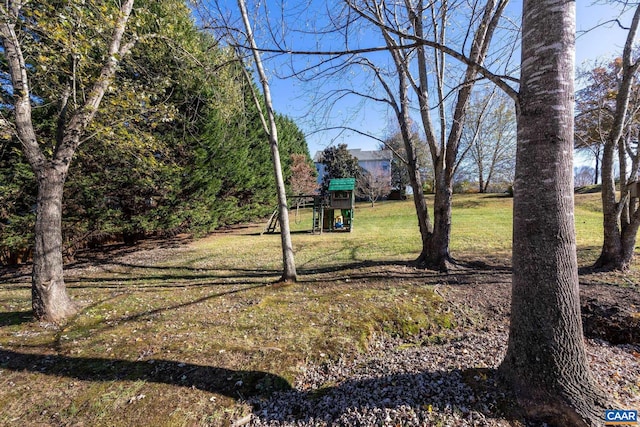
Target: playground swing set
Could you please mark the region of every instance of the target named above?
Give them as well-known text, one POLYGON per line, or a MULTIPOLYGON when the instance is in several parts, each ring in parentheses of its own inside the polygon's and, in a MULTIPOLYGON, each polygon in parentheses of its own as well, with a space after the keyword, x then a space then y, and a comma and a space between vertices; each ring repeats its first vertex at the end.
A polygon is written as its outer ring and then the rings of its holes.
MULTIPOLYGON (((340 178, 330 180, 328 191, 329 195, 328 200, 318 195, 306 196, 298 196, 301 198, 313 198, 312 233, 316 233, 320 234, 325 231, 342 231, 349 232, 353 231, 353 226, 355 199, 355 188, 356 182, 355 178, 340 178)), ((279 217, 277 208, 272 214, 266 227, 264 233, 274 233, 279 223, 279 217)))

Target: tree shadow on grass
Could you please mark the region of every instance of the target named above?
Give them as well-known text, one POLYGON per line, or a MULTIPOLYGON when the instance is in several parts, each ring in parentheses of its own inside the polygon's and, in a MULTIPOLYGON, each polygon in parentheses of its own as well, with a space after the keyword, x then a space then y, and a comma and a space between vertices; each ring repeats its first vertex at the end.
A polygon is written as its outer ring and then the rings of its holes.
MULTIPOLYGON (((405 279, 422 280, 426 283, 436 282, 441 283, 462 284, 475 280, 480 276, 501 276, 510 275, 511 270, 510 266, 488 264, 480 261, 460 262, 456 264, 458 268, 446 273, 417 267, 410 261, 388 260, 354 260, 354 261, 318 267, 301 265, 297 269, 299 283, 314 283, 318 281, 353 280, 400 280, 405 279)), ((210 287, 237 284, 239 279, 243 283, 276 283, 282 274, 281 270, 272 269, 226 268, 221 270, 211 269, 193 269, 189 267, 150 266, 116 263, 113 265, 155 271, 172 270, 172 273, 159 273, 146 274, 141 282, 140 274, 125 275, 119 272, 117 276, 106 274, 84 278, 80 276, 67 278, 66 283, 74 288, 113 288, 122 289, 128 285, 137 285, 137 290, 146 289, 150 290, 179 287, 210 287)))
POLYGON ((26 371, 87 381, 101 382, 112 381, 142 381, 167 384, 190 388, 194 388, 235 398, 265 396, 277 390, 291 390, 291 385, 283 378, 267 372, 245 370, 236 370, 165 360, 154 359, 142 361, 135 361, 101 358, 88 358, 20 353, 15 351, 0 349, 0 368, 15 371, 26 371))
MULTIPOLYGON (((281 275, 281 269, 266 269, 233 267, 211 268, 202 268, 187 266, 158 265, 101 260, 75 263, 68 266, 65 282, 73 288, 90 288, 121 289, 129 284, 152 289, 192 286, 206 287, 219 285, 224 286, 241 280, 250 283, 277 282, 281 275), (87 266, 99 266, 103 271, 86 274, 72 272, 87 266), (117 271, 120 267, 130 271, 117 271)), ((416 267, 413 261, 391 260, 358 260, 355 253, 359 248, 351 248, 351 262, 320 266, 308 266, 304 263, 298 266, 298 281, 302 283, 319 280, 358 279, 418 279, 425 278, 429 280, 440 278, 445 282, 462 280, 464 276, 499 274, 510 274, 511 267, 487 259, 473 260, 456 260, 456 268, 447 273, 416 267)), ((25 286, 24 282, 29 280, 27 268, 13 271, 0 268, 0 274, 4 273, 5 284, 25 286)), ((340 248, 334 255, 344 251, 340 248)))
POLYGON ((271 281, 274 283, 282 272, 271 271, 243 270, 236 273, 224 274, 200 274, 200 275, 185 273, 186 274, 164 274, 144 275, 134 274, 124 277, 120 274, 116 276, 107 274, 106 275, 87 277, 70 277, 65 279, 65 283, 76 288, 121 288, 128 285, 135 285, 141 288, 162 288, 185 287, 189 286, 202 287, 227 286, 231 284, 237 284, 239 279, 244 283, 263 283, 271 281))
POLYGON ((520 419, 519 412, 514 400, 502 391, 495 379, 495 371, 490 369, 460 369, 394 374, 347 380, 307 391, 296 390, 282 377, 267 372, 247 370, 237 370, 156 359, 140 361, 27 354, 0 348, 0 369, 22 371, 95 382, 124 381, 142 381, 198 389, 244 401, 252 407, 254 417, 271 424, 280 422, 341 425, 348 419, 358 421, 360 425, 370 425, 373 421, 391 417, 396 425, 420 426, 431 425, 444 417, 480 425, 486 423, 487 418, 499 418, 520 419))
POLYGON ((0 327, 11 326, 18 325, 31 322, 33 319, 33 315, 32 311, 19 311, 17 312, 0 312, 0 327))

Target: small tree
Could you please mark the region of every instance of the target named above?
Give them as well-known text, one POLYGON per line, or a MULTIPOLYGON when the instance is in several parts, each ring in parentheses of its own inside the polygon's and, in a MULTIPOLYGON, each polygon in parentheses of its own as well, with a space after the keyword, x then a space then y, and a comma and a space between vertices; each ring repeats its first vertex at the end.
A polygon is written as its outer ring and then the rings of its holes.
POLYGON ((599 179, 603 148, 607 138, 608 129, 610 129, 613 120, 612 113, 615 107, 615 95, 619 68, 614 62, 606 66, 599 65, 590 70, 580 72, 579 78, 585 86, 576 93, 575 145, 576 149, 593 157, 595 164, 595 175, 592 184, 597 184, 599 179))
POLYGON ((515 111, 512 103, 506 95, 494 91, 489 93, 481 93, 472 98, 461 140, 462 150, 456 169, 457 173, 464 172, 469 176, 473 176, 478 184, 478 193, 487 193, 492 183, 512 183, 515 166, 516 124, 515 111))
POLYGON ((307 156, 303 154, 291 154, 291 164, 290 168, 291 174, 289 181, 290 189, 293 196, 311 195, 316 193, 318 189, 318 185, 316 177, 316 169, 310 164, 307 156))
POLYGON ((582 187, 590 185, 594 182, 594 178, 595 172, 594 168, 584 165, 575 169, 574 178, 574 187, 582 187))
MULTIPOLYGON (((402 134, 399 130, 395 130, 391 135, 384 140, 384 143, 379 146, 379 149, 388 149, 392 151, 393 155, 391 162, 391 189, 399 191, 403 197, 406 191, 406 187, 411 184, 407 162, 406 150, 402 134)), ((419 174, 422 178, 422 182, 426 185, 432 186, 433 180, 433 169, 426 142, 420 139, 419 132, 415 124, 410 127, 410 137, 413 141, 413 145, 416 151, 416 158, 419 174)))
POLYGON ((371 203, 371 207, 374 207, 376 201, 388 194, 391 190, 391 178, 390 174, 385 172, 382 168, 377 167, 371 170, 362 171, 361 176, 357 179, 356 190, 358 196, 366 199, 371 203))

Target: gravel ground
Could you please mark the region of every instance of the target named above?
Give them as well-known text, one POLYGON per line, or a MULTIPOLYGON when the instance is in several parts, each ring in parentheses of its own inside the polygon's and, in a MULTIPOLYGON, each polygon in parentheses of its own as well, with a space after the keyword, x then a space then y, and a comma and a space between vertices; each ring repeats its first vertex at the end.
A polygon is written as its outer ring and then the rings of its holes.
MULTIPOLYGON (((459 316, 471 319, 443 343, 424 345, 410 345, 381 335, 373 340, 368 352, 348 361, 342 359, 310 367, 297 379, 294 390, 278 393, 266 400, 253 399, 246 402, 253 407, 253 416, 240 421, 254 426, 491 426, 533 425, 512 412, 514 399, 497 386, 495 370, 504 356, 508 335, 508 309, 502 301, 508 301, 508 285, 496 285, 497 291, 478 299, 479 291, 475 286, 441 288, 459 316), (479 316, 480 320, 473 321, 469 313, 479 316)), ((601 386, 625 409, 640 409, 640 345, 612 346, 601 340, 587 340, 587 350, 593 372, 601 386)))

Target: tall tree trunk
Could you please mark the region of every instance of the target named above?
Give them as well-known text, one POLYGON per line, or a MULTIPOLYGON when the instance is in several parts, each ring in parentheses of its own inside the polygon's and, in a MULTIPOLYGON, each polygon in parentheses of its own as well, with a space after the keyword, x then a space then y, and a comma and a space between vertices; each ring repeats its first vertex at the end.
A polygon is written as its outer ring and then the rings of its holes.
POLYGON ((620 139, 618 146, 619 181, 619 187, 620 199, 619 204, 620 218, 619 222, 623 228, 630 222, 629 199, 629 191, 627 187, 627 176, 628 178, 627 163, 626 144, 631 134, 627 133, 624 137, 620 139))
MULTIPOLYGON (((410 104, 408 89, 410 82, 409 70, 404 66, 407 59, 402 55, 402 51, 398 48, 398 44, 387 31, 381 28, 382 32, 395 64, 398 77, 398 86, 397 97, 398 101, 391 104, 395 111, 405 149, 408 178, 413 191, 413 199, 417 217, 422 246, 420 256, 413 262, 420 266, 424 265, 430 252, 430 236, 434 233, 430 218, 419 168, 417 150, 411 129, 410 104)), ((379 80, 385 89, 390 99, 394 99, 396 96, 390 87, 381 76, 379 80)), ((379 9, 377 17, 380 23, 385 21, 379 9)))
POLYGON ((434 215, 433 232, 429 234, 427 255, 425 261, 426 266, 441 271, 446 271, 450 268, 451 256, 449 250, 451 227, 452 193, 453 194, 451 183, 444 177, 436 181, 436 190, 434 200, 434 215))
POLYGON ((597 185, 599 181, 600 171, 600 148, 598 145, 598 147, 594 153, 595 161, 594 180, 593 185, 597 185))
MULTIPOLYGON (((280 280, 287 282, 295 282, 297 278, 293 246, 291 238, 288 207, 285 186, 282 171, 278 146, 276 135, 275 139, 270 138, 271 152, 278 196, 279 217, 281 232, 281 244, 283 260, 283 273, 280 280)), ((275 131, 275 121, 273 130, 275 131)))
POLYGON ((296 282, 297 276, 293 247, 290 231, 289 217, 285 185, 283 177, 278 145, 278 135, 269 84, 253 34, 244 0, 238 0, 238 4, 246 31, 247 41, 249 42, 263 90, 267 112, 267 120, 265 120, 259 102, 254 95, 254 99, 259 110, 263 126, 269 138, 277 192, 279 215, 281 234, 281 245, 283 260, 283 273, 280 281, 291 282, 296 282))
POLYGON ((404 143, 407 160, 407 170, 411 187, 412 185, 414 206, 416 211, 422 244, 421 254, 415 262, 419 264, 423 262, 429 254, 429 238, 433 231, 433 227, 430 220, 421 177, 418 165, 417 153, 409 127, 410 126, 409 107, 406 82, 406 76, 403 68, 398 67, 400 86, 400 108, 396 111, 402 137, 404 143))
POLYGON ((531 416, 560 425, 598 425, 601 421, 606 399, 595 383, 588 368, 580 315, 573 199, 573 88, 575 13, 575 2, 563 0, 524 0, 523 11, 521 81, 517 123, 518 135, 514 200, 512 301, 510 331, 507 353, 500 369, 503 376, 513 387, 531 416))
POLYGON ((594 267, 601 268, 613 268, 620 264, 621 258, 622 246, 619 223, 618 206, 616 199, 616 188, 614 172, 614 168, 615 148, 614 144, 606 143, 603 150, 602 167, 602 189, 601 194, 603 210, 603 226, 604 238, 600 256, 596 262, 594 267))
MULTIPOLYGON (((628 197, 616 201, 616 189, 614 173, 615 152, 618 148, 621 176, 621 194, 625 193, 626 176, 622 175, 626 168, 626 158, 623 137, 628 116, 631 93, 636 74, 640 66, 640 61, 632 59, 637 31, 640 24, 640 4, 635 11, 625 44, 622 60, 621 79, 616 97, 616 103, 612 126, 603 147, 602 168, 602 199, 604 238, 601 253, 594 266, 598 268, 627 270, 631 263, 634 247, 624 247, 632 242, 635 247, 635 237, 623 237, 624 229, 628 224, 637 221, 631 219, 629 214, 624 212, 628 207, 628 197)), ((627 234, 633 230, 637 233, 637 225, 628 229, 627 234)))
POLYGON ((35 234, 34 259, 32 275, 32 306, 34 315, 37 319, 55 322, 59 322, 75 313, 76 307, 67 294, 63 274, 62 237, 62 206, 65 172, 50 166, 43 169, 38 175, 38 192, 36 213, 35 234))

